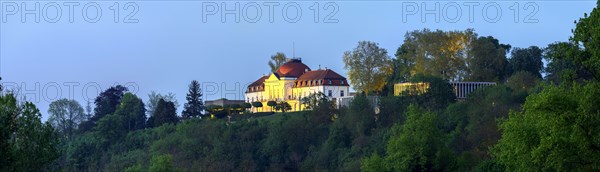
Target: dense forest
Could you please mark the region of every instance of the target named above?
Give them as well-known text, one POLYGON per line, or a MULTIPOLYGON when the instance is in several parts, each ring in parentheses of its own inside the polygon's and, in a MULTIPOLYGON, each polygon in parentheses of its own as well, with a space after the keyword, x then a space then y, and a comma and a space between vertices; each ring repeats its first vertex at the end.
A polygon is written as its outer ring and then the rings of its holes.
MULTIPOLYGON (((339 109, 323 94, 313 94, 306 98, 310 110, 299 112, 286 112, 285 103, 281 102, 268 106, 275 106, 278 111, 271 113, 250 113, 247 109, 255 105, 249 103, 227 107, 204 106, 199 81, 192 81, 182 110, 178 113, 179 104, 172 94, 150 93, 148 103, 122 86, 115 86, 101 92, 93 103, 88 103, 85 108, 76 101, 63 99, 51 103, 48 112, 50 117, 47 122, 41 122, 41 113, 33 103, 21 100, 9 90, 0 90, 0 171, 450 171, 600 171, 600 36, 600 2, 591 13, 576 21, 572 36, 568 41, 552 43, 542 48, 534 46, 523 48, 512 47, 491 36, 478 36, 472 28, 463 31, 419 30, 409 32, 392 58, 374 42, 361 41, 355 49, 345 52, 342 59, 354 89, 359 92, 348 106, 339 109), (458 102, 448 81, 476 81, 497 82, 497 85, 479 89, 458 102), (425 93, 393 96, 393 84, 400 82, 427 82, 431 85, 425 93), (379 97, 374 105, 372 97, 379 97)), ((285 54, 277 53, 268 64, 274 70, 285 58, 285 54)))

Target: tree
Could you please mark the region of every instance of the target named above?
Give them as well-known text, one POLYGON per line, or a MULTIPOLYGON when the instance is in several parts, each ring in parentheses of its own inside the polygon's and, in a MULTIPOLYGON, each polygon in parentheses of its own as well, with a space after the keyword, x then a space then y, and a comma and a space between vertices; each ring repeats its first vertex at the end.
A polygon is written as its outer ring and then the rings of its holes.
POLYGON ((98 121, 98 120, 106 115, 114 113, 117 107, 121 102, 121 99, 125 93, 125 92, 129 90, 127 88, 120 85, 118 85, 108 89, 101 93, 100 94, 95 100, 95 104, 94 115, 91 119, 93 120, 91 121, 98 121))
POLYGON ((173 123, 173 124, 178 122, 178 118, 176 114, 176 110, 175 106, 173 102, 165 101, 164 99, 160 99, 157 104, 156 108, 152 115, 148 121, 150 126, 157 127, 162 125, 166 123, 173 123))
POLYGON ((542 50, 536 46, 532 46, 528 48, 514 48, 511 53, 511 57, 509 60, 513 73, 520 71, 525 71, 529 72, 538 78, 542 78, 541 73, 540 73, 543 67, 542 58, 542 50))
POLYGON ((368 171, 383 170, 380 168, 387 168, 382 171, 432 171, 447 170, 451 167, 450 163, 452 159, 451 153, 445 144, 445 135, 439 127, 441 121, 434 112, 427 112, 415 106, 410 105, 408 109, 407 119, 404 125, 397 124, 392 129, 392 136, 388 142, 386 152, 387 155, 383 158, 378 158, 378 154, 368 159, 362 165, 363 170, 368 171), (374 162, 374 160, 382 160, 384 161, 374 162))
POLYGON ((100 93, 101 94, 95 98, 94 102, 95 106, 94 111, 94 115, 86 121, 80 123, 79 129, 81 133, 82 132, 88 131, 93 128, 100 119, 106 115, 114 113, 118 105, 120 104, 123 94, 129 90, 127 88, 120 85, 117 85, 106 90, 100 93))
POLYGON ((271 108, 273 111, 274 107, 278 104, 274 101, 268 101, 267 104, 267 106, 271 107, 271 108))
POLYGON ((280 66, 284 64, 287 60, 287 59, 285 54, 281 52, 277 52, 276 54, 271 56, 270 59, 271 59, 268 63, 269 67, 271 68, 271 72, 273 72, 277 71, 280 66))
POLYGON ((391 61, 385 49, 379 47, 377 43, 366 41, 360 41, 357 47, 350 51, 346 51, 343 56, 343 60, 345 64, 345 69, 348 70, 348 76, 352 83, 353 88, 367 93, 374 92, 378 92, 382 90, 387 76, 392 73, 393 67, 391 65, 391 61))
POLYGON ((544 57, 548 62, 544 72, 546 74, 545 79, 553 82, 559 84, 557 83, 576 81, 590 80, 594 78, 592 75, 584 66, 580 61, 574 61, 574 59, 581 57, 586 57, 587 53, 575 44, 568 42, 558 42, 547 45, 549 46, 544 49, 544 57))
POLYGON ((48 112, 50 116, 48 120, 57 131, 61 134, 63 138, 67 140, 71 140, 74 133, 78 126, 82 121, 86 120, 86 117, 84 113, 84 109, 82 107, 77 101, 73 100, 64 99, 60 99, 50 103, 49 107, 48 112))
POLYGON ((432 31, 428 29, 425 29, 408 32, 405 36, 404 42, 401 47, 401 51, 397 52, 397 59, 400 59, 402 63, 408 65, 411 75, 420 74, 436 76, 440 77, 446 80, 457 81, 463 80, 467 74, 467 68, 466 53, 472 41, 478 37, 471 28, 464 31, 442 31, 440 30, 432 31))
POLYGON ((0 95, 0 171, 36 171, 40 169, 48 169, 51 162, 58 158, 59 154, 58 145, 60 139, 49 122, 41 123, 41 114, 34 104, 30 102, 25 102, 19 106, 13 94, 7 95, 0 95))
POLYGON ((115 114, 123 116, 126 122, 125 126, 127 131, 132 131, 145 128, 146 126, 146 113, 145 106, 142 100, 135 95, 131 93, 127 93, 122 97, 122 102, 115 113, 115 114))
POLYGON ((283 101, 284 102, 280 102, 276 104, 275 109, 275 110, 279 111, 284 112, 288 111, 292 109, 291 104, 290 106, 287 102, 283 101))
POLYGON ((588 16, 587 14, 584 14, 584 18, 580 18, 578 22, 576 22, 576 27, 573 32, 574 36, 570 39, 578 46, 583 45, 585 52, 582 56, 570 56, 569 58, 574 62, 582 64, 585 69, 590 72, 593 77, 597 80, 600 78, 600 25, 597 24, 600 23, 600 0, 597 5, 588 16))
POLYGON ((387 77, 386 81, 386 85, 381 92, 388 95, 393 95, 394 84, 402 82, 406 82, 412 75, 412 71, 416 63, 415 58, 415 49, 411 49, 408 45, 410 44, 402 44, 397 50, 395 54, 396 58, 392 60, 392 68, 393 73, 387 77))
POLYGON ((488 82, 500 82, 505 80, 508 76, 509 63, 506 57, 506 53, 510 50, 511 45, 500 44, 498 40, 493 37, 489 36, 487 37, 480 37, 471 43, 471 47, 468 54, 468 59, 467 57, 469 76, 468 74, 467 80, 471 81, 488 82))
POLYGON ((169 93, 165 95, 152 91, 148 96, 149 98, 147 106, 147 111, 148 115, 152 115, 156 109, 158 103, 160 99, 162 99, 169 102, 173 102, 175 107, 175 108, 179 107, 179 104, 176 98, 174 93, 169 93))
POLYGON ((253 102, 251 103, 253 107, 258 108, 262 108, 263 106, 262 102, 253 102))
POLYGON ((188 93, 186 97, 187 103, 184 104, 184 109, 182 113, 183 118, 188 118, 197 117, 201 116, 204 109, 204 105, 202 101, 202 94, 199 82, 195 80, 193 80, 190 84, 188 93))
POLYGON ((502 132, 502 137, 492 150, 492 154, 500 164, 505 165, 507 171, 523 170, 530 171, 600 171, 600 143, 598 139, 600 135, 600 106, 599 108, 600 83, 590 83, 585 85, 563 86, 547 86, 541 93, 530 95, 523 106, 523 110, 519 112, 513 111, 509 114, 509 118, 499 124, 502 132))

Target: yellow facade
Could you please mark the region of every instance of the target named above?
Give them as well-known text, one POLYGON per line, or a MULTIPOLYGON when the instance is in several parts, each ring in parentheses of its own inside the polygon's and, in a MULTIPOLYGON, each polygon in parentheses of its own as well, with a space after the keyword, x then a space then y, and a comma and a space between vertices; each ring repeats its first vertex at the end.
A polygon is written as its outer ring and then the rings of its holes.
POLYGON ((394 94, 395 96, 399 96, 403 94, 405 92, 409 95, 416 95, 424 93, 429 89, 430 85, 429 83, 423 82, 413 83, 410 82, 406 83, 400 83, 394 84, 394 94))
POLYGON ((346 78, 329 69, 324 69, 312 70, 298 59, 288 59, 288 61, 282 65, 274 72, 267 76, 263 76, 248 86, 248 89, 245 94, 246 98, 246 102, 250 103, 255 102, 261 102, 263 107, 258 108, 254 107, 250 110, 253 112, 270 112, 274 110, 266 104, 270 101, 273 101, 278 103, 285 102, 291 106, 291 111, 301 111, 306 109, 302 103, 301 99, 315 93, 323 93, 329 97, 332 101, 349 95, 349 87, 346 78))
POLYGON ((271 74, 264 82, 264 91, 246 93, 246 101, 250 103, 260 101, 263 105, 263 107, 259 108, 252 107, 251 112, 271 112, 276 110, 266 104, 270 101, 281 102, 287 102, 291 107, 291 111, 302 111, 306 108, 301 99, 315 93, 323 93, 327 95, 330 90, 332 93, 331 97, 334 98, 346 97, 349 93, 349 86, 332 86, 322 85, 299 87, 295 87, 295 78, 283 78, 285 77, 278 78, 275 74, 271 74))

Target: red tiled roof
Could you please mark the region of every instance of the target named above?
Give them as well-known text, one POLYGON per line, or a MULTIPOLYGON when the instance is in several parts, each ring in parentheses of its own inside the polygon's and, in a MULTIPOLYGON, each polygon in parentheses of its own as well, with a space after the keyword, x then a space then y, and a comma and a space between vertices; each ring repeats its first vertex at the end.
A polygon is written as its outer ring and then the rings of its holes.
POLYGON ((290 60, 279 67, 275 73, 280 77, 297 77, 301 76, 304 72, 309 71, 310 71, 310 68, 299 60, 290 60))
POLYGON ((269 78, 268 74, 267 76, 264 76, 255 81, 249 85, 248 86, 246 92, 253 92, 263 91, 264 89, 264 81, 269 78), (251 87, 255 87, 257 89, 252 89, 252 91, 251 91, 251 87))
POLYGON ((262 76, 262 77, 255 81, 251 84, 248 86, 260 86, 264 85, 264 81, 270 77, 267 75, 266 76, 262 76))
POLYGON ((321 70, 309 71, 300 76, 296 81, 296 86, 299 87, 306 86, 323 85, 337 85, 348 86, 348 83, 345 77, 342 76, 334 71, 329 69, 324 69, 326 70, 321 70), (314 81, 318 82, 315 85, 314 81), (331 84, 329 82, 331 79, 331 84), (303 81, 308 81, 306 82, 303 81))

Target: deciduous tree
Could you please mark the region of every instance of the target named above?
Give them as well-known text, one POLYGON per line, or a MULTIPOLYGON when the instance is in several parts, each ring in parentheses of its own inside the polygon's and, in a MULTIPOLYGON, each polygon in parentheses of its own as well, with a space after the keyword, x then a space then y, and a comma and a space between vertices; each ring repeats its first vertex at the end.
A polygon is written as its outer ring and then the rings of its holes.
POLYGON ((82 107, 77 101, 73 100, 64 99, 60 99, 50 103, 49 107, 48 112, 50 116, 48 120, 57 131, 61 134, 64 139, 70 140, 78 126, 82 121, 86 120, 86 116, 82 107))
POLYGON ((368 41, 360 41, 357 46, 351 51, 346 51, 343 56, 343 59, 345 66, 344 68, 348 70, 348 76, 354 89, 367 93, 378 92, 382 90, 386 82, 386 77, 392 73, 393 67, 391 64, 391 60, 387 53, 387 50, 379 47, 377 43, 368 41))
POLYGON ((514 111, 510 113, 509 118, 501 123, 502 138, 493 149, 493 154, 500 163, 506 166, 507 171, 523 170, 530 171, 600 171, 600 143, 598 139, 600 135, 600 99, 600 83, 590 83, 583 86, 577 84, 573 87, 563 86, 548 86, 541 93, 530 95, 526 101, 521 112, 514 111))
POLYGON ((471 43, 471 48, 469 49, 467 61, 468 63, 468 73, 467 81, 490 82, 502 82, 508 77, 509 73, 509 65, 508 61, 506 57, 506 53, 510 50, 511 45, 500 44, 498 40, 493 37, 490 36, 486 37, 480 37, 475 40, 471 43))
POLYGON ((583 45, 585 48, 585 54, 581 56, 568 57, 575 62, 580 63, 588 70, 597 81, 600 77, 600 25, 597 23, 600 23, 600 1, 598 1, 596 6, 589 15, 584 14, 584 18, 580 18, 578 22, 576 23, 576 27, 573 32, 574 36, 570 39, 575 42, 576 45, 583 45))
POLYGON ((527 48, 513 48, 511 53, 511 57, 509 60, 511 66, 511 70, 515 73, 519 71, 525 71, 529 72, 538 78, 542 78, 541 73, 540 73, 543 67, 542 56, 543 50, 536 46, 532 46, 527 48))
POLYGON ((273 72, 277 71, 277 69, 287 61, 286 55, 285 54, 281 52, 277 52, 276 54, 271 56, 270 59, 271 59, 268 63, 269 67, 271 68, 271 72, 273 72))

